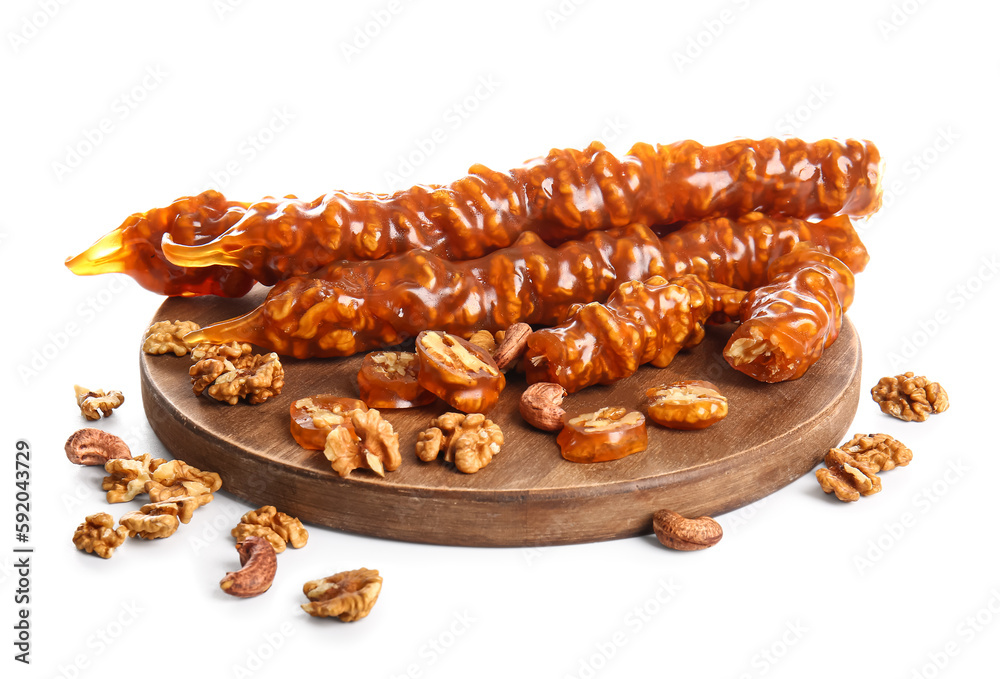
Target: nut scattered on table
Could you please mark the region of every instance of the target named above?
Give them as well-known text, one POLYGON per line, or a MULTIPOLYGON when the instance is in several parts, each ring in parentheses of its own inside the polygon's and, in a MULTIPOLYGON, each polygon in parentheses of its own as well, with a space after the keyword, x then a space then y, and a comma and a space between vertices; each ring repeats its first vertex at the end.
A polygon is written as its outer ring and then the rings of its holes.
POLYGON ((78 526, 73 536, 73 542, 77 549, 91 553, 106 559, 111 557, 116 549, 124 542, 128 535, 128 529, 122 526, 114 530, 114 519, 109 513, 98 513, 86 517, 83 523, 78 526))
POLYGON ((519 410, 522 417, 527 423, 536 428, 546 431, 556 431, 562 428, 565 411, 561 405, 563 400, 567 393, 566 389, 559 384, 544 382, 538 382, 529 386, 522 394, 519 404, 519 410))
POLYGON ((116 503, 131 501, 136 495, 146 492, 146 485, 151 479, 150 475, 161 465, 165 463, 164 459, 154 458, 148 453, 128 459, 111 459, 105 465, 105 470, 109 475, 104 478, 102 487, 107 493, 107 502, 116 503))
POLYGON ((493 358, 499 370, 505 372, 519 360, 526 350, 528 338, 532 332, 531 326, 525 323, 518 323, 513 325, 506 331, 497 332, 499 345, 493 352, 493 358))
POLYGON ((887 434, 856 434, 852 439, 838 448, 831 448, 824 459, 826 467, 816 470, 816 478, 826 494, 833 493, 840 500, 846 502, 856 501, 862 496, 871 495, 881 491, 881 479, 877 476, 878 472, 909 464, 912 458, 912 452, 904 445, 887 434))
POLYGON ((233 572, 228 572, 220 582, 221 589, 228 594, 242 598, 255 597, 267 591, 272 584, 276 573, 277 564, 276 553, 272 545, 266 539, 256 536, 249 536, 235 545, 240 558, 241 570, 233 572))
POLYGON ((693 518, 686 518, 676 512, 669 510, 658 510, 653 517, 653 526, 655 534, 661 544, 672 549, 684 551, 693 551, 708 548, 718 543, 721 539, 723 534, 722 528, 712 517, 704 516, 693 518))
POLYGON ((693 430, 704 429, 724 419, 728 412, 728 400, 713 383, 699 380, 686 380, 659 387, 650 388, 646 392, 648 417, 655 422, 668 428, 682 430, 693 430))
POLYGON ((158 321, 149 326, 145 333, 142 349, 145 353, 157 355, 173 352, 176 356, 184 356, 193 348, 183 340, 183 335, 200 329, 199 324, 189 321, 176 321, 158 321))
POLYGON ((128 446, 120 437, 102 430, 93 428, 83 428, 72 434, 66 442, 64 449, 68 459, 75 464, 90 466, 105 465, 108 460, 115 459, 131 459, 132 455, 128 446))
POLYGON ((277 354, 272 352, 266 355, 254 354, 243 355, 231 360, 226 358, 204 358, 193 365, 189 371, 192 381, 193 389, 196 395, 206 394, 211 398, 234 405, 243 397, 249 404, 259 404, 281 393, 284 383, 284 370, 277 354))
POLYGON ((498 425, 479 413, 467 414, 451 412, 444 414, 433 420, 430 427, 419 434, 416 449, 417 458, 425 462, 435 460, 444 450, 444 460, 455 464, 456 468, 463 473, 470 474, 477 472, 490 463, 495 455, 499 453, 504 441, 503 434, 498 425))
POLYGON ((214 493, 222 488, 222 477, 217 473, 209 471, 203 471, 190 465, 182 460, 175 459, 158 465, 152 469, 150 480, 166 487, 173 487, 182 486, 186 482, 198 483, 207 488, 209 492, 214 493))
POLYGON ((893 377, 883 377, 871 391, 872 397, 884 413, 905 421, 925 422, 929 415, 943 412, 949 408, 948 394, 938 382, 930 382, 925 376, 917 376, 911 371, 893 377))
POLYGON ((497 349, 497 343, 493 334, 485 330, 481 330, 476 332, 469 338, 469 342, 479 347, 492 354, 497 349))
MULTIPOLYGON (((281 547, 275 551, 284 551, 286 543, 297 549, 305 546, 308 540, 308 532, 300 520, 285 513, 277 511, 276 506, 266 505, 256 510, 251 510, 244 514, 240 521, 240 525, 258 526, 266 529, 278 537, 281 541, 281 547)), ((244 529, 240 529, 238 525, 232 534, 240 540, 238 533, 250 535, 244 529)), ((263 531, 255 533, 259 535, 268 535, 263 531)), ((275 541, 268 536, 268 541, 274 544, 275 541)))
POLYGON ((123 394, 119 391, 106 392, 102 390, 91 390, 74 384, 77 404, 83 416, 89 420, 99 420, 102 416, 109 417, 115 408, 121 406, 124 401, 123 394))
POLYGON ((165 538, 171 536, 179 528, 179 521, 176 515, 166 514, 147 514, 140 511, 133 511, 127 513, 120 518, 119 525, 127 529, 129 537, 139 537, 145 539, 165 538))
POLYGON ((302 604, 302 609, 314 617, 338 617, 341 621, 350 622, 358 620, 367 616, 376 602, 381 591, 382 579, 377 570, 363 568, 339 573, 325 578, 306 582, 303 588, 304 594, 310 599, 310 603, 302 604))

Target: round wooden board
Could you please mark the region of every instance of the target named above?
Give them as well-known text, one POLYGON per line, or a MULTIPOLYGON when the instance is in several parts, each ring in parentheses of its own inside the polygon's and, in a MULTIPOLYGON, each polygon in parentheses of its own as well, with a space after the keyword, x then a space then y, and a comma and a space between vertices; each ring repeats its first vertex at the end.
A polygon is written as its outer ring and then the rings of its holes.
MULTIPOLYGON (((554 436, 528 427, 518 415, 518 399, 525 386, 523 376, 511 372, 500 402, 489 415, 503 430, 506 443, 490 465, 468 476, 442 461, 421 463, 414 454, 415 439, 434 417, 448 409, 442 402, 411 410, 382 411, 399 433, 403 465, 383 479, 363 469, 342 480, 321 453, 300 448, 289 434, 289 406, 295 399, 322 393, 357 396, 356 375, 362 358, 298 360, 283 359, 286 375, 283 393, 261 405, 229 405, 193 395, 188 374, 190 357, 140 355, 143 405, 153 430, 173 455, 197 467, 221 473, 225 489, 256 506, 270 504, 309 523, 372 536, 427 543, 475 546, 536 546, 598 541, 650 533, 652 512, 665 507, 689 516, 717 515, 739 508, 784 487, 816 466, 830 447, 840 444, 853 418, 859 400, 861 355, 856 329, 846 319, 839 339, 802 379, 782 384, 764 385, 729 368, 720 355, 732 326, 711 327, 703 343, 662 369, 645 366, 633 377, 608 387, 593 387, 566 398, 566 410, 591 410, 613 404, 637 409, 647 388, 684 378, 712 380, 729 399, 729 416, 717 425, 699 432, 671 431, 648 422, 649 449, 612 463, 576 464, 562 459, 554 436)), ((243 299, 173 298, 163 303, 153 320, 191 320, 205 324, 244 313, 258 304, 266 290, 258 287, 243 299)))

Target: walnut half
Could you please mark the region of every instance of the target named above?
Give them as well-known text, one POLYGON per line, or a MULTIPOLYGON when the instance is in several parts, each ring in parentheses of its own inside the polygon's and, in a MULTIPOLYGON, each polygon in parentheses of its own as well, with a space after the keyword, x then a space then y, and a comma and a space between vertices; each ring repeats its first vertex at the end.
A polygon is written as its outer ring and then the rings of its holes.
POLYGON ((884 413, 905 421, 926 421, 929 415, 942 412, 949 408, 948 394, 938 382, 930 382, 926 377, 916 375, 911 371, 892 377, 883 377, 871 391, 872 397, 884 413))
POLYGON ((497 425, 480 413, 466 414, 452 412, 444 414, 432 421, 432 426, 419 434, 415 452, 420 460, 427 462, 436 459, 443 449, 445 461, 454 463, 459 471, 469 474, 475 473, 487 465, 499 451, 504 441, 503 433, 497 425))
POLYGON ((83 416, 89 420, 99 420, 102 416, 107 417, 111 415, 113 410, 123 404, 124 400, 123 394, 118 391, 91 390, 74 384, 76 400, 83 416))
POLYGON ((98 513, 86 517, 76 530, 73 537, 73 542, 77 549, 91 553, 106 559, 112 556, 116 548, 122 544, 128 535, 128 528, 121 526, 117 529, 113 528, 115 519, 108 513, 98 513))
POLYGON ((840 500, 846 502, 856 501, 862 496, 871 495, 881 491, 881 479, 877 476, 878 472, 909 464, 912 458, 912 452, 904 445, 886 434, 856 434, 852 439, 838 448, 831 448, 825 457, 826 467, 816 470, 816 477, 822 489, 828 494, 833 493, 840 500))

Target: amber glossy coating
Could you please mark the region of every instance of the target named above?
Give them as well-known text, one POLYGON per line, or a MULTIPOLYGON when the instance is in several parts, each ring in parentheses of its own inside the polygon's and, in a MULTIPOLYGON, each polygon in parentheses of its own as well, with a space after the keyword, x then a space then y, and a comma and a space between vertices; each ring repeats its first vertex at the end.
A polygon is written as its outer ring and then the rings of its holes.
POLYGON ((659 387, 649 388, 646 393, 648 418, 659 424, 672 429, 685 430, 698 430, 706 428, 724 419, 728 413, 728 400, 721 393, 718 387, 709 382, 700 380, 683 380, 659 387))
POLYGON ((238 340, 299 358, 347 355, 397 345, 428 329, 442 330, 465 338, 481 328, 494 332, 520 322, 554 326, 567 318, 572 305, 605 300, 620 283, 660 275, 669 278, 691 273, 742 290, 766 284, 768 263, 791 249, 806 234, 818 247, 829 247, 863 267, 868 257, 848 218, 836 217, 816 223, 790 218, 772 218, 754 213, 738 220, 721 219, 692 223, 661 239, 643 225, 593 232, 553 249, 531 233, 524 233, 516 244, 476 260, 455 263, 418 250, 384 260, 337 263, 306 277, 295 277, 273 287, 262 306, 241 317, 210 325, 186 336, 184 341, 222 343, 238 340))
POLYGON ((475 164, 466 176, 446 186, 417 186, 391 195, 335 191, 311 201, 267 199, 251 205, 239 222, 210 242, 195 245, 166 243, 163 250, 170 261, 183 266, 229 265, 242 268, 269 285, 338 260, 372 260, 421 248, 449 260, 473 259, 513 244, 523 231, 535 231, 550 245, 581 237, 588 232, 636 223, 663 224, 722 216, 734 217, 760 210, 779 215, 825 218, 840 213, 858 217, 873 213, 881 204, 879 151, 869 142, 856 140, 805 142, 799 139, 738 140, 710 147, 689 140, 667 145, 637 144, 619 160, 596 141, 582 151, 571 149, 556 150, 503 173, 475 164))
POLYGON ((736 369, 760 381, 773 383, 799 378, 822 356, 824 349, 832 344, 839 334, 844 312, 854 300, 854 276, 850 269, 836 257, 807 243, 801 243, 790 252, 775 260, 769 268, 769 283, 751 291, 743 302, 740 312, 741 323, 729 340, 724 350, 725 359, 736 369))
POLYGON ((206 268, 180 267, 169 262, 163 256, 161 242, 165 234, 176 243, 198 245, 211 241, 237 223, 244 215, 248 204, 228 201, 219 192, 207 191, 196 196, 177 199, 169 206, 134 214, 83 252, 66 260, 66 266, 77 275, 91 275, 105 273, 123 273, 132 277, 145 288, 159 294, 179 296, 216 295, 226 297, 241 297, 254 285, 254 277, 249 273, 238 268, 215 266, 206 268))
POLYGON ((722 216, 734 218, 753 211, 804 218, 842 214, 859 217, 874 213, 881 204, 881 158, 872 142, 855 141, 772 139, 738 140, 710 147, 689 140, 656 147, 639 143, 619 160, 596 141, 584 150, 556 150, 504 173, 475 164, 468 175, 446 186, 417 186, 391 195, 335 191, 313 200, 268 198, 252 204, 228 201, 212 191, 134 216, 91 248, 66 262, 76 274, 120 272, 134 276, 148 289, 173 295, 221 294, 234 297, 254 279, 269 285, 340 260, 371 260, 422 248, 446 259, 472 259, 513 244, 522 232, 533 231, 553 245, 591 232, 634 223, 665 224, 722 216), (221 266, 242 270, 244 274, 222 272, 221 266), (192 267, 211 267, 196 275, 192 267))
POLYGON ((290 407, 290 432, 299 445, 310 450, 324 450, 327 435, 335 428, 342 426, 349 430, 351 437, 355 435, 350 413, 357 409, 367 412, 368 406, 358 399, 339 397, 329 394, 321 394, 294 401, 290 407))
POLYGON ((563 457, 571 462, 586 463, 612 461, 645 450, 648 444, 645 417, 637 411, 628 411, 622 407, 607 407, 595 412, 564 416, 564 427, 556 438, 563 457))
POLYGON ((595 384, 609 384, 634 374, 640 365, 650 363, 660 368, 667 366, 681 349, 692 347, 704 338, 704 324, 710 320, 723 322, 737 319, 745 292, 688 275, 668 280, 660 276, 651 277, 642 282, 630 281, 621 284, 605 303, 594 302, 575 308, 565 323, 532 332, 522 362, 528 383, 547 382, 559 384, 571 393, 595 384))
POLYGON ((419 384, 417 377, 419 363, 417 355, 413 352, 393 351, 371 352, 365 356, 357 377, 360 397, 369 407, 381 409, 397 409, 415 407, 430 404, 437 397, 419 384))
POLYGON ((485 413, 495 406, 506 383, 505 377, 486 350, 463 339, 447 333, 432 330, 422 332, 417 336, 415 344, 419 365, 417 376, 420 385, 445 401, 454 408, 464 413, 485 413))

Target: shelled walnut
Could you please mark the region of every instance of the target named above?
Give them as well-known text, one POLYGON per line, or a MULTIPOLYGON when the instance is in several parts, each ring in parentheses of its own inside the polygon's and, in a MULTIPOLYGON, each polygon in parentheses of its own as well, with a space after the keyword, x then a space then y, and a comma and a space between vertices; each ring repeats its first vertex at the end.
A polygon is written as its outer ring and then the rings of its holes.
POLYGON ((206 503, 199 498, 188 496, 181 496, 164 501, 155 501, 142 506, 139 512, 145 515, 156 516, 167 515, 176 517, 181 523, 185 524, 189 523, 195 510, 206 503))
POLYGON ((949 408, 948 394, 938 382, 930 382, 925 376, 917 376, 911 371, 893 377, 882 377, 871 391, 872 397, 884 413, 905 421, 926 421, 929 415, 942 412, 949 408))
POLYGON ((114 409, 122 405, 124 401, 123 394, 119 391, 106 392, 102 390, 91 390, 74 384, 76 400, 83 416, 89 420, 99 420, 102 416, 109 417, 114 409))
POLYGON ((127 529, 129 537, 139 537, 145 539, 165 538, 174 534, 180 525, 177 516, 169 514, 146 514, 140 511, 133 511, 127 513, 120 518, 119 525, 127 529))
POLYGON ((310 603, 300 606, 310 615, 316 617, 337 617, 342 621, 351 623, 367 616, 376 602, 381 591, 382 579, 377 570, 362 568, 354 570, 338 573, 328 577, 307 582, 303 587, 304 594, 310 599, 310 603))
POLYGON ((212 359, 214 358, 231 360, 252 353, 252 346, 247 343, 243 343, 234 341, 224 344, 198 343, 191 351, 191 359, 196 362, 206 359, 212 359))
POLYGON ((358 409, 349 413, 353 430, 343 426, 334 428, 327 437, 324 452, 325 457, 331 462, 333 470, 343 477, 347 476, 356 468, 370 469, 380 476, 384 476, 385 471, 395 471, 400 465, 402 460, 399 451, 398 435, 390 423, 383 418, 377 409, 362 410, 358 409))
POLYGON ((193 365, 189 371, 192 381, 193 389, 196 395, 206 394, 214 399, 234 405, 243 397, 250 404, 262 403, 272 397, 280 394, 284 384, 284 371, 277 354, 271 353, 266 355, 252 354, 242 355, 231 360, 227 358, 204 358, 193 365))
POLYGON ((122 544, 128 535, 128 529, 124 527, 114 528, 114 518, 108 513, 98 513, 86 517, 83 523, 78 526, 73 536, 73 542, 77 549, 91 553, 106 559, 112 556, 116 548, 122 544))
POLYGON ((504 441, 503 433, 497 425, 480 413, 466 414, 451 412, 442 415, 432 421, 432 426, 419 434, 416 449, 417 458, 427 462, 437 459, 443 449, 445 462, 453 462, 459 471, 469 474, 475 473, 491 462, 494 456, 498 454, 504 441))
POLYGON ((912 452, 904 445, 886 434, 856 434, 851 440, 840 447, 830 449, 824 460, 827 467, 816 470, 817 480, 826 494, 834 493, 839 500, 846 502, 855 501, 863 495, 871 495, 881 491, 881 479, 877 476, 878 472, 909 464, 912 458, 912 452))
MULTIPOLYGON (((258 526, 269 531, 279 538, 282 542, 281 548, 275 551, 284 551, 286 543, 297 549, 305 546, 308 540, 308 532, 299 519, 278 511, 273 505, 266 505, 258 509, 250 511, 244 514, 240 521, 240 525, 258 526)), ((233 534, 239 542, 238 532, 252 534, 245 529, 240 529, 238 525, 233 534)), ((258 531, 253 533, 265 537, 274 545, 275 541, 269 537, 265 531, 258 531)))
POLYGON ((142 348, 145 353, 157 355, 173 352, 176 356, 184 356, 191 350, 191 346, 184 342, 183 335, 200 329, 199 324, 189 321, 176 321, 158 321, 149 326, 145 333, 142 348))
POLYGON ((137 495, 146 491, 146 485, 151 479, 151 474, 166 461, 159 458, 154 458, 148 453, 128 459, 117 459, 109 460, 105 465, 105 470, 109 475, 104 478, 101 488, 107 492, 107 502, 116 503, 131 501, 137 495))

